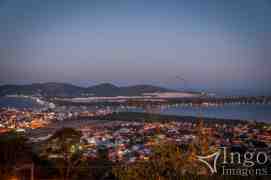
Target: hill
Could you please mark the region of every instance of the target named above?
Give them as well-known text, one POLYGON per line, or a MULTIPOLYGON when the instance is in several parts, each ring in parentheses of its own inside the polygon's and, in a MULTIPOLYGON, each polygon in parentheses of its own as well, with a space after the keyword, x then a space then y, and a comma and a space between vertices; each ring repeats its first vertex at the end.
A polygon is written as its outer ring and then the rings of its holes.
POLYGON ((81 87, 66 83, 34 83, 36 84, 24 85, 6 85, 0 86, 0 96, 11 95, 38 95, 46 97, 79 97, 88 95, 97 96, 135 96, 140 95, 144 93, 165 92, 176 92, 176 91, 168 89, 161 87, 149 85, 142 85, 126 86, 120 87, 109 83, 105 83, 85 88, 86 87, 81 87))

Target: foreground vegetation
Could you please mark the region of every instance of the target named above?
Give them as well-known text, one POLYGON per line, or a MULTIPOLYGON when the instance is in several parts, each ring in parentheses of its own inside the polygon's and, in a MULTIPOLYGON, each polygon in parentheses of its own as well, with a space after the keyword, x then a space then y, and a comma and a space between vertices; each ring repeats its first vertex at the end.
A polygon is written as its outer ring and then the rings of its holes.
MULTIPOLYGON (((204 136, 198 130, 198 141, 186 146, 181 147, 175 144, 169 143, 163 143, 153 147, 152 154, 149 159, 126 164, 109 162, 107 150, 102 148, 98 150, 98 157, 95 159, 88 159, 83 155, 85 142, 81 140, 82 133, 71 128, 62 128, 57 131, 47 140, 41 143, 35 144, 30 144, 28 140, 24 135, 13 132, 6 133, 0 136, 0 179, 11 179, 15 177, 18 179, 43 179, 80 180, 103 180, 168 180, 193 180, 216 179, 220 180, 259 179, 265 180, 270 178, 264 176, 258 177, 246 177, 209 175, 208 169, 204 166, 196 159, 196 155, 210 153, 209 147, 208 137, 204 136)), ((201 124, 196 128, 200 129, 201 124)))

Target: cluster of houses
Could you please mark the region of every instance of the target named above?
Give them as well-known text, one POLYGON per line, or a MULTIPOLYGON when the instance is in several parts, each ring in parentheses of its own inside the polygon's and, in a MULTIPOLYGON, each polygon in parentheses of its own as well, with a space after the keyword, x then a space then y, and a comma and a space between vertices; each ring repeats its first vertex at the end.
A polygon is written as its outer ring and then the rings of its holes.
POLYGON ((79 128, 83 135, 85 155, 89 158, 97 158, 99 149, 103 149, 107 150, 108 156, 109 159, 114 162, 123 162, 127 163, 139 160, 148 160, 150 156, 152 148, 153 147, 163 143, 174 143, 181 146, 188 145, 196 141, 199 131, 203 132, 204 136, 208 139, 210 146, 219 148, 220 147, 228 147, 236 150, 245 149, 255 150, 259 149, 268 151, 271 147, 271 130, 270 126, 262 127, 259 129, 254 123, 242 124, 210 124, 199 127, 196 122, 168 122, 164 123, 156 122, 149 123, 137 122, 117 122, 111 122, 86 126, 79 128))
MULTIPOLYGON (((131 120, 132 121, 103 121, 103 123, 91 123, 75 127, 83 133, 81 139, 85 156, 88 158, 97 158, 101 149, 106 151, 108 158, 114 162, 134 162, 138 160, 148 160, 152 152, 152 147, 164 143, 174 143, 181 146, 188 146, 196 140, 201 132, 208 140, 210 147, 228 147, 237 150, 255 150, 259 149, 269 151, 271 148, 271 125, 252 122, 240 123, 205 123, 198 127, 198 122, 190 121, 177 121, 155 122, 139 122, 131 120)), ((78 117, 89 117, 105 115, 112 113, 111 109, 96 109, 95 111, 82 107, 67 108, 65 107, 57 107, 54 111, 42 112, 37 112, 29 110, 21 110, 4 108, 0 109, 0 134, 14 129, 19 132, 24 132, 25 129, 39 129, 47 126, 56 121, 58 122, 69 118, 78 117)), ((51 132, 42 137, 30 137, 31 141, 36 142, 40 142, 49 138, 53 132, 51 132)))
POLYGON ((55 113, 49 112, 34 112, 30 110, 20 110, 7 108, 3 108, 1 109, 0 110, 0 133, 6 132, 8 131, 15 130, 19 132, 24 132, 26 128, 27 129, 35 129, 45 127, 52 121, 56 118, 55 113))
POLYGON ((113 112, 109 109, 102 109, 90 110, 84 107, 69 107, 61 106, 56 108, 52 111, 36 111, 32 109, 26 109, 4 108, 0 108, 0 133, 4 133, 13 130, 20 132, 25 132, 26 129, 36 129, 46 127, 54 122, 58 122, 71 119, 76 119, 92 117, 99 116, 107 115, 113 112))

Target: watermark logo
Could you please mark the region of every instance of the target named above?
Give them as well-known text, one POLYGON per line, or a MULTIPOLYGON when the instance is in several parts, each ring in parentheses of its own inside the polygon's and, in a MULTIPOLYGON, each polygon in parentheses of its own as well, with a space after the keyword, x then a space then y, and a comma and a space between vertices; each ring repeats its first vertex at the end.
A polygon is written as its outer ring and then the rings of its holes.
POLYGON ((222 147, 212 154, 204 156, 197 156, 197 159, 201 162, 207 166, 211 173, 212 174, 218 173, 218 161, 220 162, 219 166, 221 171, 221 175, 228 175, 247 176, 251 175, 258 176, 263 176, 270 175, 270 170, 268 164, 270 164, 271 162, 271 157, 269 157, 267 152, 259 151, 247 151, 242 153, 238 152, 228 152, 226 147, 222 147))
POLYGON ((212 174, 217 173, 217 161, 221 153, 221 150, 218 150, 218 151, 210 155, 204 156, 197 156, 198 160, 202 162, 207 165, 207 166, 210 170, 212 174), (211 164, 210 162, 211 160, 211 164))

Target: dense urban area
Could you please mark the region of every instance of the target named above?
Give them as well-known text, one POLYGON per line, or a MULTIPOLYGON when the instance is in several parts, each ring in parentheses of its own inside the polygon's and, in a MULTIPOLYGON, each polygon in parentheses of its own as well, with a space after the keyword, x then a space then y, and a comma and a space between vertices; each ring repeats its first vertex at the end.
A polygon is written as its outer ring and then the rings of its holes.
MULTIPOLYGON (((243 153, 247 151, 253 152, 264 151, 270 155, 271 143, 271 125, 267 123, 262 123, 251 121, 210 119, 202 117, 182 117, 153 114, 151 110, 144 112, 115 112, 110 107, 74 106, 59 106, 52 103, 45 103, 47 108, 34 109, 30 108, 26 109, 4 108, 0 109, 0 159, 1 163, 0 170, 1 179, 99 179, 196 179, 206 175, 211 175, 210 170, 197 159, 197 155, 206 155, 214 152, 223 147, 235 152, 243 153)), ((270 173, 270 162, 253 174, 249 171, 241 170, 233 173, 247 177, 252 175, 264 177, 270 173)), ((218 175, 225 172, 225 167, 220 164, 218 168, 218 175)), ((220 176, 213 175, 209 177, 217 180, 220 176)), ((230 180, 236 176, 228 176, 230 180)), ((236 161, 241 161, 240 157, 236 161)))

